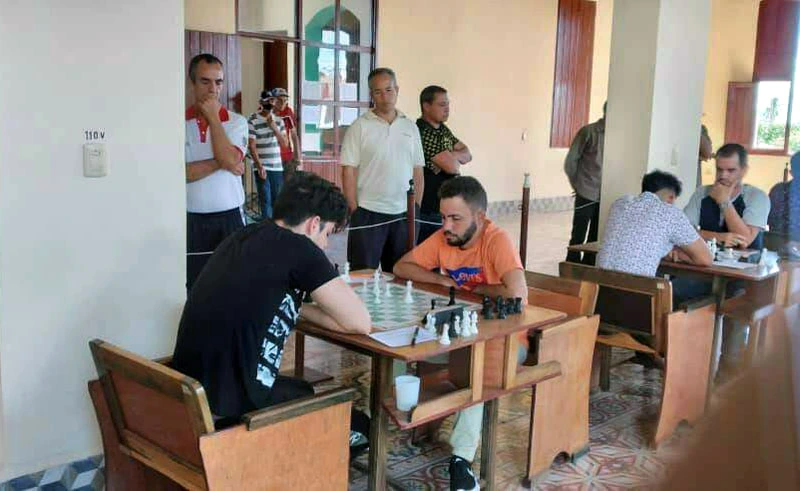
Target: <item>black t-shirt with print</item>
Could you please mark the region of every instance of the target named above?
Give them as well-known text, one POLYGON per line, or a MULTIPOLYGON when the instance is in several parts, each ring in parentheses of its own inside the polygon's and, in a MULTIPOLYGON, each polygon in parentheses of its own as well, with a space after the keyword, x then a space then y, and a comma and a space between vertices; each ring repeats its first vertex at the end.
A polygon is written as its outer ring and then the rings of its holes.
POLYGON ((234 417, 269 405, 271 388, 278 373, 286 339, 296 323, 303 296, 335 278, 337 274, 324 252, 309 239, 269 222, 262 222, 245 228, 227 238, 216 250, 193 285, 182 315, 173 358, 173 365, 175 369, 198 380, 205 389, 212 412, 217 416, 234 417))
POLYGON ((420 117, 416 122, 419 130, 425 159, 424 176, 424 185, 423 197, 420 208, 422 212, 428 214, 439 213, 439 204, 438 191, 442 184, 447 180, 457 176, 445 172, 433 163, 432 158, 443 151, 452 151, 454 147, 459 141, 443 122, 437 129, 420 117))

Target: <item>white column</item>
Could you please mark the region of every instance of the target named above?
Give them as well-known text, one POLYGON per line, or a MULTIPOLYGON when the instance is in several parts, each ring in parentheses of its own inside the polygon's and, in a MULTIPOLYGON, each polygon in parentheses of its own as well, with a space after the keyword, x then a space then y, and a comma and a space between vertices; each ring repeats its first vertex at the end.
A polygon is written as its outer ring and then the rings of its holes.
POLYGON ((608 210, 613 201, 624 194, 639 194, 642 175, 657 169, 675 174, 683 181, 684 191, 679 203, 685 203, 695 187, 708 41, 711 11, 710 0, 615 0, 613 17, 607 115, 601 200, 601 224, 605 223, 608 210))

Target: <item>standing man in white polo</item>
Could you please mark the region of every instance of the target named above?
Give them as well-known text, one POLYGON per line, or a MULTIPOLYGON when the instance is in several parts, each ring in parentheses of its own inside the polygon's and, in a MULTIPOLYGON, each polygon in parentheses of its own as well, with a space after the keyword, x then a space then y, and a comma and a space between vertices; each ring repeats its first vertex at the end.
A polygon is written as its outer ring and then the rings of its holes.
POLYGON ((388 68, 377 68, 369 74, 368 83, 374 107, 356 120, 347 131, 342 144, 341 160, 343 176, 343 189, 351 215, 347 257, 352 269, 375 268, 380 264, 384 271, 391 271, 395 263, 406 251, 408 231, 404 218, 407 207, 406 195, 410 179, 414 180, 416 203, 420 204, 424 190, 423 166, 424 158, 419 132, 414 122, 395 108, 399 89, 394 71, 388 68))
POLYGON ((219 98, 224 78, 222 61, 210 54, 200 54, 191 59, 188 73, 195 102, 186 112, 186 135, 185 150, 187 209, 187 290, 191 289, 193 283, 216 248, 227 236, 244 226, 243 216, 240 208, 244 202, 244 194, 241 177, 244 172, 243 158, 247 149, 248 127, 246 119, 240 115, 229 111, 219 103, 219 98))

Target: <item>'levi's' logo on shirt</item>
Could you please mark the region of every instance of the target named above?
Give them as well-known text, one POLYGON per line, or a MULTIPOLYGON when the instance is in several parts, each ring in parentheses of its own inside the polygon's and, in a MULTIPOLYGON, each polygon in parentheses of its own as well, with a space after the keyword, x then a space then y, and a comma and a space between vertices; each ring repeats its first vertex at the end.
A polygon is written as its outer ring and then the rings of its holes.
POLYGON ((453 270, 447 269, 448 275, 455 281, 458 287, 469 291, 473 289, 475 285, 487 283, 485 275, 482 268, 478 267, 464 267, 453 270))

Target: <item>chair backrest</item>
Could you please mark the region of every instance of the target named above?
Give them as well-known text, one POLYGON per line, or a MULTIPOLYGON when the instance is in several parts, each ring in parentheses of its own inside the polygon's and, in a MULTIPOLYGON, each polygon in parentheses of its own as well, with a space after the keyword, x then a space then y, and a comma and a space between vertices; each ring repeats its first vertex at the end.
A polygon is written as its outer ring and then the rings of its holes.
POLYGON ((528 271, 524 271, 528 288, 528 300, 529 304, 561 311, 573 316, 586 316, 594 313, 599 286, 595 283, 564 278, 528 271))
POLYGON ((602 328, 615 330, 647 336, 653 340, 652 345, 662 354, 665 348, 667 315, 672 311, 672 285, 667 279, 642 276, 600 269, 595 267, 569 262, 563 262, 558 265, 561 277, 596 283, 599 287, 595 312, 600 315, 602 328))
POLYGON ((103 341, 95 339, 90 342, 90 347, 109 407, 120 444, 128 454, 164 474, 188 489, 207 489, 199 443, 200 436, 215 432, 212 417, 204 390, 199 382, 174 370, 103 341))

